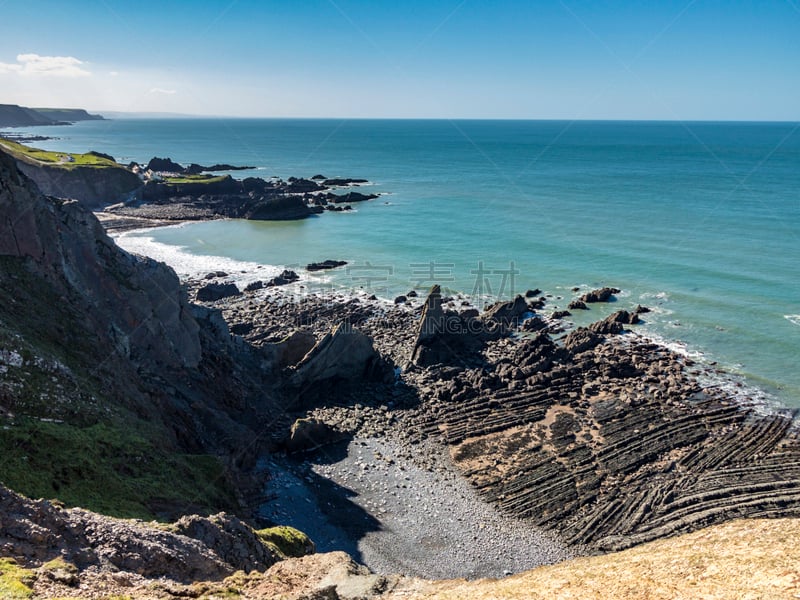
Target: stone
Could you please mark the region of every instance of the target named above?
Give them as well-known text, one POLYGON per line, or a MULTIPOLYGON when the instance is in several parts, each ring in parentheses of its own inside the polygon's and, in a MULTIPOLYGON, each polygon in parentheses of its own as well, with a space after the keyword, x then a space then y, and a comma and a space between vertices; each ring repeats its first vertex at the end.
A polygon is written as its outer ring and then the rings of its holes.
POLYGON ((321 262, 310 263, 306 266, 306 270, 311 271, 315 271, 331 269, 346 265, 348 263, 345 261, 333 260, 329 259, 321 262))
POLYGON ((210 283, 201 287, 197 290, 196 297, 198 301, 205 302, 214 302, 229 297, 241 295, 241 293, 237 286, 233 283, 210 283))
POLYGON ((583 300, 578 299, 571 301, 568 305, 568 310, 589 310, 586 304, 583 300))
POLYGON ((584 302, 589 303, 606 302, 610 301, 614 294, 620 293, 620 289, 609 287, 603 287, 603 288, 590 291, 579 298, 584 302))
POLYGON ((347 437, 341 433, 336 431, 324 422, 311 418, 302 418, 295 421, 291 427, 289 435, 284 444, 288 453, 308 452, 315 450, 323 446, 341 441, 347 437))
POLYGON ((374 348, 372 339, 348 323, 340 323, 322 338, 303 358, 294 368, 289 380, 293 386, 308 385, 332 379, 353 380, 385 380, 392 371, 374 348))
POLYGON ((251 292, 259 290, 264 288, 264 282, 260 280, 252 282, 247 285, 244 290, 246 292, 251 292))
POLYGON ((530 311, 529 307, 525 299, 521 295, 517 295, 513 300, 506 302, 499 302, 487 308, 482 317, 485 320, 492 320, 502 325, 513 327, 517 325, 525 314, 530 311))

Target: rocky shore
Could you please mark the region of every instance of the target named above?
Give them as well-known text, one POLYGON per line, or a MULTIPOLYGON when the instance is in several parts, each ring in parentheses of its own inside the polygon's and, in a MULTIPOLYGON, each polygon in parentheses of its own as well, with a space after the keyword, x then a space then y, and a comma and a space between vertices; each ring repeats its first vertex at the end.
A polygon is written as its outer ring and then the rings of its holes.
POLYGON ((228 218, 238 218, 254 220, 298 220, 328 211, 340 212, 352 209, 352 204, 378 198, 378 194, 364 194, 351 189, 370 182, 364 179, 340 178, 327 178, 320 174, 308 179, 292 177, 286 179, 249 177, 239 180, 228 175, 214 176, 208 173, 253 169, 225 164, 206 166, 194 164, 184 167, 168 158, 153 158, 146 166, 132 163, 127 167, 144 178, 144 184, 138 192, 125 202, 106 207, 100 214, 109 230, 121 230, 179 222, 228 218))
MULTIPOLYGON (((588 327, 577 328, 546 314, 546 298, 535 294, 494 305, 483 313, 444 302, 436 287, 427 298, 410 298, 400 306, 350 296, 311 296, 292 301, 275 289, 223 299, 214 304, 247 342, 266 350, 301 338, 308 347, 339 323, 347 323, 374 341, 374 355, 396 367, 393 378, 366 382, 356 368, 339 373, 338 382, 319 382, 298 391, 293 417, 316 423, 306 465, 345 489, 381 530, 397 491, 362 481, 365 472, 380 472, 382 458, 356 461, 352 453, 384 456, 383 448, 391 448, 389 461, 409 461, 422 473, 457 473, 471 484, 478 496, 515 522, 518 518, 551 532, 558 541, 540 560, 573 552, 616 550, 743 516, 800 516, 800 439, 793 428, 794 412, 765 409, 710 382, 720 374, 633 332, 646 307, 634 306, 618 311, 588 327), (345 457, 326 466, 318 457, 343 438, 356 440, 345 457)), ((577 302, 607 302, 620 290, 607 288, 598 290, 575 290, 577 302)), ((439 532, 443 544, 474 544, 469 522, 464 524, 461 540, 448 539, 445 525, 439 532)), ((508 567, 479 568, 464 559, 462 574, 498 575, 508 567)), ((381 571, 388 567, 364 545, 358 548, 367 564, 381 571)), ((394 563, 393 570, 426 574, 423 568, 394 563)), ((424 540, 426 529, 421 524, 407 534, 410 539, 424 540)), ((387 548, 403 546, 405 533, 382 543, 387 548)), ((288 362, 282 375, 290 378, 295 368, 288 362)), ((419 500, 412 492, 402 502, 419 500)))

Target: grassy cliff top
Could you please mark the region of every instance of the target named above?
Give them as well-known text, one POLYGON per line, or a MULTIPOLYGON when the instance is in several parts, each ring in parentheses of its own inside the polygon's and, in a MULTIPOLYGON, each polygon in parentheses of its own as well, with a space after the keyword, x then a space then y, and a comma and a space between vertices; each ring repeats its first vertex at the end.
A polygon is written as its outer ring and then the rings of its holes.
POLYGON ((85 153, 87 154, 48 151, 35 148, 0 137, 0 146, 17 159, 39 166, 47 166, 67 169, 71 169, 80 166, 85 166, 97 168, 121 168, 118 163, 93 153, 85 153))
POLYGON ((227 179, 231 179, 229 175, 214 176, 205 174, 190 174, 188 175, 183 175, 176 177, 168 177, 164 179, 164 183, 171 185, 198 184, 209 184, 218 183, 227 179))

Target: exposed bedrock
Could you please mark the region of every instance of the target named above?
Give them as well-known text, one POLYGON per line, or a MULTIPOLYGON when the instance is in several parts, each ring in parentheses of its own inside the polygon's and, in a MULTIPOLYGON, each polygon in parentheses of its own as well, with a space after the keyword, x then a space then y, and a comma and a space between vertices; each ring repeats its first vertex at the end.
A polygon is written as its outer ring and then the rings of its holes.
POLYGON ((558 341, 542 331, 532 336, 497 339, 486 344, 481 365, 452 363, 456 369, 438 364, 441 357, 459 347, 432 325, 447 319, 434 290, 424 307, 413 363, 426 367, 421 376, 427 384, 424 401, 409 419, 420 437, 440 437, 449 447, 452 460, 484 498, 512 514, 558 531, 569 542, 600 550, 612 550, 738 517, 800 516, 800 439, 791 427, 795 415, 788 412, 767 413, 746 406, 717 388, 704 388, 689 370, 692 361, 634 335, 616 335, 638 319, 635 312, 619 311, 587 328, 578 328, 558 341), (423 360, 434 351, 437 361, 423 360))

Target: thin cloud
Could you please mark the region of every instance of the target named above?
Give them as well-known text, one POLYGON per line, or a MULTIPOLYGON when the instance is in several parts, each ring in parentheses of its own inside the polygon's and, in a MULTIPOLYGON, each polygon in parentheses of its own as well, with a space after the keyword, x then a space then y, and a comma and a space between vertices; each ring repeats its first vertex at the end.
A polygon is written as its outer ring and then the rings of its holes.
POLYGON ((86 77, 92 74, 81 66, 87 63, 71 56, 43 56, 32 53, 26 54, 20 54, 16 57, 17 63, 0 63, 0 73, 15 73, 23 76, 42 77, 86 77))
POLYGON ((150 94, 156 94, 173 95, 177 93, 177 90, 170 89, 156 88, 151 88, 149 91, 150 94))

